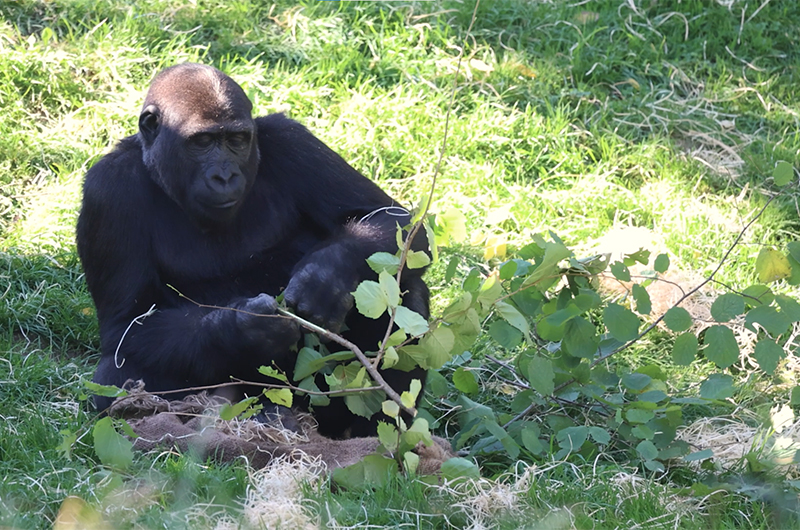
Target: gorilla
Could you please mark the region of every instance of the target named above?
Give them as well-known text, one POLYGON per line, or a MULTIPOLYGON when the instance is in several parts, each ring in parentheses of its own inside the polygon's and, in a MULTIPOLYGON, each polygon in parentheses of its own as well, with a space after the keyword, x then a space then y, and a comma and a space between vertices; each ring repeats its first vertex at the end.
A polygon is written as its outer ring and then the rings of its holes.
MULTIPOLYGON (((256 373, 260 365, 276 365, 291 376, 301 333, 294 320, 276 315, 276 296, 283 293, 286 304, 298 315, 343 336, 366 351, 375 351, 387 328, 388 317, 372 321, 354 310, 352 293, 360 281, 376 277, 365 260, 377 251, 397 252, 396 229, 411 222, 407 211, 297 122, 277 113, 253 119, 251 102, 236 81, 211 66, 181 63, 157 74, 149 88, 138 121, 138 134, 123 139, 89 170, 84 181, 82 206, 77 225, 77 246, 89 290, 96 307, 101 339, 101 357, 93 379, 97 384, 122 386, 129 379, 144 381, 148 390, 154 393, 228 382, 234 377, 250 381, 275 382, 256 373)), ((333 437, 374 434, 376 423, 349 413, 342 398, 334 398, 329 406, 316 410, 320 433, 333 437)), ((420 270, 405 270, 401 280, 405 306, 429 318, 428 291, 420 270)), ((387 370, 381 374, 397 391, 407 390, 412 379, 424 380, 424 370, 387 370)), ((102 410, 112 403, 110 398, 95 395, 95 405, 102 410)), ((427 250, 426 238, 416 237, 412 249, 427 250)))

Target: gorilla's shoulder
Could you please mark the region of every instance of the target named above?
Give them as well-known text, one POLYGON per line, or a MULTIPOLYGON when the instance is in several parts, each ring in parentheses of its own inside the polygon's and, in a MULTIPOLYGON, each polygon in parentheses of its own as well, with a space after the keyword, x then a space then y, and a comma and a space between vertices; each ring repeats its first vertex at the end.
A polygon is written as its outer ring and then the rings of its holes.
POLYGON ((110 199, 114 197, 122 199, 131 199, 130 195, 142 189, 140 182, 143 176, 149 174, 142 159, 142 149, 138 136, 130 136, 118 142, 116 146, 91 167, 86 176, 84 183, 84 192, 95 197, 105 196, 110 199))
POLYGON ((306 135, 310 133, 301 123, 289 118, 282 113, 276 113, 255 118, 259 138, 262 139, 278 140, 283 139, 290 140, 298 135, 306 135))

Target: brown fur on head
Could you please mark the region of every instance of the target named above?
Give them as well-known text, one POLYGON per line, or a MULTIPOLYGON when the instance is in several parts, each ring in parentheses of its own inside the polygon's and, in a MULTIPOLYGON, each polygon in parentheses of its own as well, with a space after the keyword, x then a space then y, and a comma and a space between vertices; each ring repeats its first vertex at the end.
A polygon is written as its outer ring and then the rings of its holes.
POLYGON ((175 128, 188 135, 205 127, 213 127, 223 121, 233 124, 250 121, 252 109, 252 104, 240 86, 231 78, 215 68, 195 63, 183 63, 163 70, 152 81, 143 104, 142 115, 148 110, 158 109, 161 119, 161 123, 175 128))

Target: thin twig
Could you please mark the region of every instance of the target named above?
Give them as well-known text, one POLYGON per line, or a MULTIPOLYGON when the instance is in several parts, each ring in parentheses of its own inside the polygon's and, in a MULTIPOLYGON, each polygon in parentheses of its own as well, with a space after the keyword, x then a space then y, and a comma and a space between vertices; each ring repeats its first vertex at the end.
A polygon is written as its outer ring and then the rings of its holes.
MULTIPOLYGON (((345 389, 333 391, 314 391, 295 386, 290 383, 275 384, 252 381, 231 377, 232 381, 210 385, 204 385, 170 390, 149 392, 156 395, 165 395, 181 393, 194 393, 202 391, 245 385, 259 387, 269 389, 282 389, 287 388, 297 392, 315 396, 324 396, 335 397, 341 394, 346 394, 382 390, 380 386, 361 388, 345 389)), ((125 396, 120 396, 120 401, 129 398, 136 398, 140 394, 129 394, 125 396)))
MULTIPOLYGON (((403 270, 414 239, 418 233, 430 208, 436 187, 437 179, 441 171, 441 167, 446 150, 448 138, 450 121, 457 89, 459 75, 467 39, 475 22, 480 0, 476 0, 471 20, 466 32, 465 37, 458 55, 457 67, 455 71, 451 93, 445 119, 444 131, 438 159, 433 173, 432 180, 428 197, 418 221, 414 225, 404 243, 396 276, 396 281, 400 286, 403 270)), ((396 312, 394 308, 390 313, 390 320, 378 354, 374 362, 376 367, 382 356, 392 332, 396 312)))

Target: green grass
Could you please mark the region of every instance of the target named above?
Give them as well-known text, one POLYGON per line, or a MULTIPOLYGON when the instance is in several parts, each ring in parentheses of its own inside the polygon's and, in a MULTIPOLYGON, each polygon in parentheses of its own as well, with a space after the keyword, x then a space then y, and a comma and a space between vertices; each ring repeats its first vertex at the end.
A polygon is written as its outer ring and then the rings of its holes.
MULTIPOLYGON (((483 0, 468 39, 472 2, 301 2, 133 0, 23 0, 0 3, 0 411, 0 527, 49 528, 65 497, 76 494, 100 510, 113 491, 145 484, 150 492, 147 503, 116 517, 120 527, 212 527, 219 513, 235 517, 249 480, 242 467, 202 466, 185 455, 139 456, 130 475, 111 475, 98 464, 86 434, 69 458, 57 452, 61 431, 90 428, 93 415, 79 382, 90 377, 98 350, 97 327, 74 248, 74 228, 83 173, 119 139, 134 132, 143 92, 155 72, 178 61, 200 61, 220 67, 243 85, 259 113, 281 111, 302 122, 359 169, 405 203, 416 203, 430 185, 441 144, 459 47, 467 42, 434 209, 458 208, 467 217, 469 234, 501 234, 514 248, 528 243, 531 233, 554 230, 570 245, 585 248, 614 225, 649 227, 662 238, 677 267, 701 275, 713 270, 744 224, 775 190, 768 178, 777 159, 800 165, 800 4, 793 2, 599 0, 591 2, 483 0)), ((787 527, 783 503, 738 494, 694 496, 680 494, 698 476, 638 477, 649 486, 635 495, 611 480, 622 465, 605 463, 598 472, 592 462, 559 465, 522 487, 515 510, 493 515, 498 525, 563 528, 676 527, 670 501, 690 506, 677 528, 787 527)), ((327 483, 306 491, 322 521, 345 525, 469 526, 469 512, 457 506, 459 495, 404 480, 373 492, 332 492, 327 483)), ((742 288, 754 282, 753 262, 761 246, 797 240, 800 229, 796 187, 780 196, 746 235, 717 279, 742 288)), ((745 384, 737 397, 753 409, 788 398, 774 383, 795 384, 789 370, 778 380, 745 384)), ((665 337, 655 335, 619 362, 625 368, 662 360, 668 353, 665 337)), ((445 305, 454 291, 443 283, 444 264, 436 264, 428 275, 436 308, 445 305)), ((483 267, 481 238, 442 252, 483 267)), ((703 367, 673 368, 675 386, 689 389, 704 376, 703 367)), ((487 454, 480 460, 487 477, 509 471, 509 460, 487 454)), ((437 402, 440 433, 453 435, 453 417, 437 402)), ((502 404, 506 396, 484 396, 502 404)))

